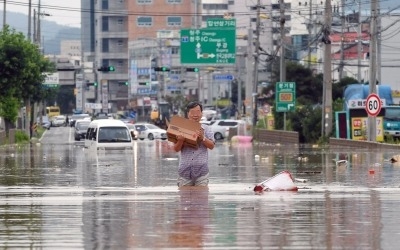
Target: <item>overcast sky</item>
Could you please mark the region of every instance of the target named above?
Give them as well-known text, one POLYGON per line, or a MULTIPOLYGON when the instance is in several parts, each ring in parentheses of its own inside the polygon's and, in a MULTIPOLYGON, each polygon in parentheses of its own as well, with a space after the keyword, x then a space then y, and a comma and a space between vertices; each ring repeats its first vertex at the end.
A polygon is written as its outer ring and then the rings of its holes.
MULTIPOLYGON (((41 13, 51 14, 48 16, 44 16, 42 20, 44 19, 49 21, 53 21, 63 25, 74 27, 80 27, 81 22, 80 20, 81 14, 80 12, 81 0, 40 0, 41 4, 41 13)), ((6 0, 6 11, 19 12, 28 15, 28 6, 29 0, 6 0)), ((32 14, 34 9, 38 9, 39 0, 32 0, 32 14)), ((0 10, 3 11, 4 2, 0 0, 0 10)))

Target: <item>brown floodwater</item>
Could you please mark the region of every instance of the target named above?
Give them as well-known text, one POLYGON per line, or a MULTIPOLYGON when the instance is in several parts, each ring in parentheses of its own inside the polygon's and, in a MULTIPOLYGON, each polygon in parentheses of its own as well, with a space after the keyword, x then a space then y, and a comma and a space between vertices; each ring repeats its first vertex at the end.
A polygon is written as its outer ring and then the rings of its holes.
POLYGON ((82 143, 42 144, 0 147, 0 248, 61 249, 301 249, 398 249, 399 220, 397 215, 400 207, 400 165, 390 163, 389 159, 397 152, 374 152, 365 150, 331 149, 308 146, 259 145, 219 143, 209 156, 210 168, 210 183, 208 188, 186 188, 179 190, 176 185, 178 156, 167 141, 137 141, 132 152, 90 152, 82 148, 82 143), (257 195, 253 192, 254 185, 282 171, 288 169, 296 180, 299 192, 267 192, 257 195), (336 164, 340 160, 346 160, 347 164, 336 164))

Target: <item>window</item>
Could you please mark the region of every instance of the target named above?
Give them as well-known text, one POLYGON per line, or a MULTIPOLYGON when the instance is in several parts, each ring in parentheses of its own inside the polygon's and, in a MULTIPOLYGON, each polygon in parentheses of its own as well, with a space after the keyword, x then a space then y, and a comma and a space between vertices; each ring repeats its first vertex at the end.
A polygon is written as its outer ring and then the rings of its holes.
POLYGON ((218 125, 221 126, 225 126, 230 127, 237 126, 238 124, 238 122, 232 121, 220 121, 218 125))
POLYGON ((102 10, 108 10, 109 6, 108 5, 108 0, 102 0, 102 10))
POLYGON ((102 41, 102 52, 109 52, 109 42, 108 38, 103 38, 102 41))
POLYGON ((206 10, 227 10, 228 8, 228 4, 203 4, 203 9, 206 10))
POLYGON ((140 26, 152 26, 152 17, 148 16, 139 16, 141 17, 137 17, 137 25, 140 26))
POLYGON ((167 25, 170 26, 181 26, 182 24, 182 17, 178 16, 171 16, 167 17, 167 25))
POLYGON ((178 4, 182 3, 182 0, 167 0, 167 3, 170 4, 178 4))
POLYGON ((127 128, 123 127, 102 127, 100 128, 99 129, 99 136, 98 141, 107 143, 112 142, 130 142, 131 140, 130 134, 127 128))
POLYGON ((109 31, 108 18, 109 17, 103 16, 102 19, 102 31, 104 32, 109 31))
POLYGON ((152 2, 152 0, 137 0, 137 4, 151 4, 152 2))
POLYGON ((179 54, 180 52, 179 47, 171 47, 171 54, 179 54))

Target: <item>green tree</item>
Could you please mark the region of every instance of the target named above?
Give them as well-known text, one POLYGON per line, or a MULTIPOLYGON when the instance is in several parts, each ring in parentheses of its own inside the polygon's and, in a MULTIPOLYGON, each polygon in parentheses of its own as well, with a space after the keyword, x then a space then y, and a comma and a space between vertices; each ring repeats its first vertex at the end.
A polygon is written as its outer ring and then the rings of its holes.
MULTIPOLYGON (((45 77, 44 72, 50 72, 54 71, 55 66, 41 54, 37 46, 26 39, 22 33, 18 32, 6 25, 0 32, 0 101, 2 104, 4 110, 11 112, 10 108, 4 109, 5 101, 6 99, 8 103, 15 98, 18 100, 31 100, 31 102, 42 100, 46 94, 42 87, 45 77)), ((5 115, 4 117, 7 123, 12 127, 15 120, 12 115, 5 115)), ((11 107, 16 108, 16 112, 18 112, 19 105, 11 107)))
MULTIPOLYGON (((296 82, 296 108, 294 112, 287 112, 286 129, 299 132, 301 142, 306 143, 311 143, 316 142, 321 139, 322 102, 323 88, 323 75, 321 74, 314 75, 311 70, 297 63, 289 62, 286 69, 287 82, 296 82)), ((357 82, 356 78, 346 77, 340 81, 332 84, 333 112, 341 111, 343 107, 343 93, 346 86, 357 82)), ((271 105, 275 105, 275 95, 270 96, 275 90, 275 84, 271 84, 271 85, 263 89, 263 96, 270 97, 262 99, 271 105)), ((274 112, 275 122, 275 127, 278 129, 283 129, 284 125, 283 117, 285 116, 280 112, 274 112)), ((273 79, 279 79, 279 71, 273 71, 273 79)), ((331 132, 334 133, 335 129, 331 132)), ((275 69, 280 67, 274 67, 275 69)))
POLYGON ((3 117, 5 121, 5 125, 6 131, 9 131, 9 129, 14 128, 14 123, 9 121, 15 121, 17 118, 18 114, 18 110, 20 106, 20 103, 18 99, 10 95, 6 95, 1 98, 0 105, 0 117, 3 117))
POLYGON ((351 77, 344 77, 338 82, 333 84, 332 87, 332 99, 335 100, 341 98, 343 98, 344 90, 348 85, 357 83, 359 82, 355 79, 351 77))

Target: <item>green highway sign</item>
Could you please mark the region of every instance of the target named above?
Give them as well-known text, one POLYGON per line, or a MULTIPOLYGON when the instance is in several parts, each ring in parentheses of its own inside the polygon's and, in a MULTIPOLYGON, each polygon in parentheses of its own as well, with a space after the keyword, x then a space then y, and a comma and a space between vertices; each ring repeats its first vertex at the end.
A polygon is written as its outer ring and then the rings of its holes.
POLYGON ((181 30, 181 64, 235 64, 236 54, 236 30, 233 28, 228 29, 206 28, 204 29, 185 29, 181 30))
POLYGON ((296 91, 296 83, 294 82, 277 82, 276 85, 276 89, 275 93, 276 97, 276 111, 279 112, 295 111, 296 91))
POLYGON ((43 84, 41 85, 45 88, 55 88, 59 87, 59 84, 43 84))
POLYGON ((223 28, 232 29, 236 29, 236 19, 232 19, 216 18, 208 18, 206 22, 207 28, 216 29, 225 29, 223 28))

